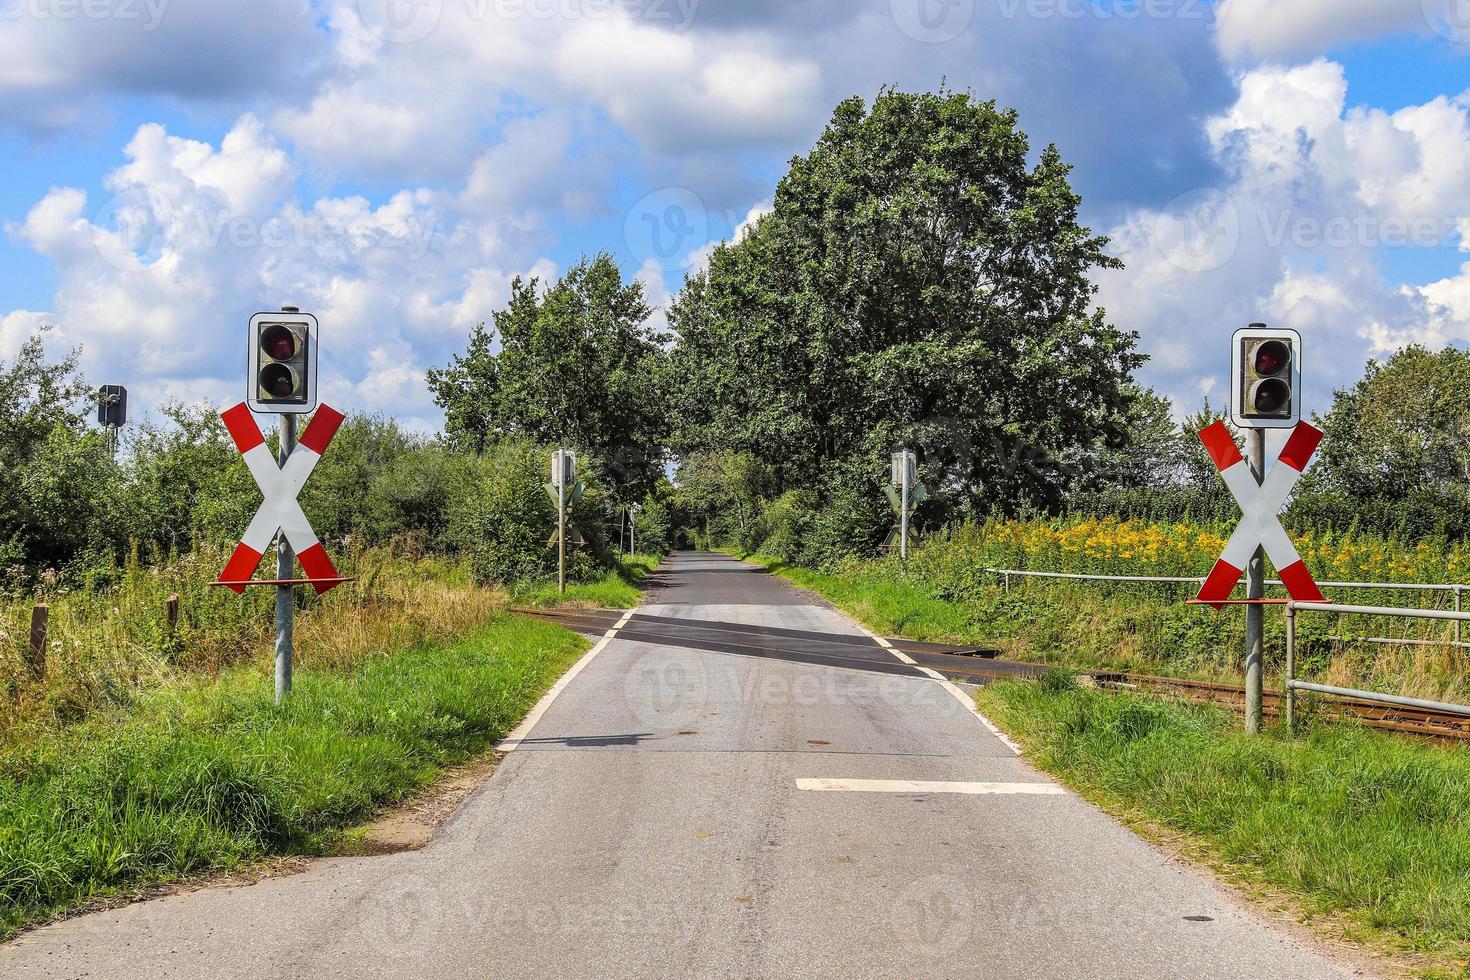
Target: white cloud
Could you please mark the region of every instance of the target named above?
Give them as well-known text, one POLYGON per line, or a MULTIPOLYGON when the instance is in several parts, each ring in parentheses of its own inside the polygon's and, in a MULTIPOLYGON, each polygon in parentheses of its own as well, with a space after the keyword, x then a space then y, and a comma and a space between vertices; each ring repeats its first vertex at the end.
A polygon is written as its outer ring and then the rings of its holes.
POLYGON ((1217 40, 1223 54, 1230 59, 1308 57, 1322 53, 1336 45, 1408 31, 1426 32, 1430 26, 1426 15, 1455 0, 1221 0, 1216 9, 1217 40))
POLYGON ((689 34, 672 33, 620 19, 580 23, 566 34, 555 57, 559 76, 570 88, 598 102, 650 152, 680 152, 698 148, 781 142, 804 130, 822 111, 821 69, 810 61, 783 58, 758 41, 720 38, 716 44, 689 34))
POLYGON ((1460 213, 1470 196, 1470 106, 1462 99, 1439 98, 1392 112, 1346 104, 1347 86, 1340 64, 1318 61, 1293 68, 1264 66, 1242 75, 1238 102, 1205 126, 1212 146, 1228 177, 1224 185, 1183 196, 1166 209, 1139 210, 1110 234, 1128 269, 1101 276, 1101 299, 1115 323, 1143 331, 1143 349, 1160 353, 1147 373, 1186 405, 1202 376, 1213 378, 1213 399, 1222 400, 1229 332, 1256 319, 1301 329, 1307 345, 1308 397, 1322 408, 1331 389, 1356 377, 1365 359, 1413 341, 1431 344, 1470 339, 1470 263, 1460 276, 1421 286, 1388 283, 1380 263, 1385 248, 1430 248, 1454 242, 1466 247, 1460 213))
POLYGON ((54 319, 43 313, 23 310, 17 310, 0 317, 0 359, 13 357, 28 339, 53 323, 54 319))
MULTIPOLYGON (((125 148, 126 161, 105 178, 114 198, 94 210, 81 189, 57 187, 44 197, 10 233, 56 262, 60 277, 53 310, 61 339, 85 348, 84 368, 134 386, 145 403, 149 393, 176 395, 202 385, 200 393, 219 393, 219 380, 239 375, 244 325, 252 312, 289 302, 317 312, 323 325, 324 389, 347 401, 338 407, 395 411, 421 420, 436 417, 421 383, 425 368, 461 348, 470 328, 503 301, 514 260, 488 222, 470 222, 452 208, 452 198, 425 188, 401 190, 376 205, 360 195, 299 201, 289 161, 257 119, 243 115, 217 146, 175 137, 158 125, 143 125, 125 148)), ((41 315, 19 311, 0 320, 0 343, 32 330, 41 315)))
POLYGON ((84 5, 25 0, 8 4, 0 21, 0 121, 32 129, 57 130, 92 112, 101 100, 126 95, 166 95, 198 100, 234 98, 266 92, 283 93, 300 88, 310 76, 325 41, 308 0, 256 0, 248 5, 224 0, 92 0, 84 5))

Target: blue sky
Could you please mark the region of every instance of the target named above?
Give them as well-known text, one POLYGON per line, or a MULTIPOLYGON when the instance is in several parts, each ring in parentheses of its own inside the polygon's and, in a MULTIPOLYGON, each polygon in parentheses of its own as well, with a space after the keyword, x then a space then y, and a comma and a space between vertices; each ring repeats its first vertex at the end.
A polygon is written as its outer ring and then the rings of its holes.
POLYGON ((1185 411, 1222 397, 1228 332, 1251 319, 1296 326, 1308 339, 1308 399, 1317 409, 1364 364, 1404 343, 1462 343, 1470 338, 1470 95, 1470 4, 1463 0, 712 0, 284 0, 0 0, 0 220, 0 358, 45 324, 57 349, 80 344, 91 380, 127 383, 143 407, 171 398, 231 403, 243 394, 243 329, 251 311, 293 301, 322 318, 325 398, 342 408, 384 411, 431 430, 440 422, 421 380, 503 302, 513 275, 554 276, 584 254, 608 249, 661 307, 718 242, 766 209, 788 158, 809 149, 838 100, 882 87, 967 89, 1017 108, 1035 147, 1054 141, 1073 164, 1087 222, 1109 236, 1126 269, 1099 275, 1099 302, 1155 356, 1142 375, 1185 411))

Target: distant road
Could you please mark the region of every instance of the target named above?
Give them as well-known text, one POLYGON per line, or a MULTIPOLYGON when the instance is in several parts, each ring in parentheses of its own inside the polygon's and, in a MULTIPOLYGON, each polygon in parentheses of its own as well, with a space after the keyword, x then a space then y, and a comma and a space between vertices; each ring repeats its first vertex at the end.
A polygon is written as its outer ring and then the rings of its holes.
POLYGON ((11 977, 1156 977, 1330 977, 1352 973, 1251 915, 1206 878, 1186 869, 1027 765, 968 705, 966 695, 910 666, 848 619, 756 568, 719 555, 684 553, 666 563, 659 592, 624 624, 637 639, 609 639, 511 744, 503 764, 424 850, 385 857, 323 860, 303 874, 246 887, 208 889, 59 923, 0 949, 0 976, 11 977))

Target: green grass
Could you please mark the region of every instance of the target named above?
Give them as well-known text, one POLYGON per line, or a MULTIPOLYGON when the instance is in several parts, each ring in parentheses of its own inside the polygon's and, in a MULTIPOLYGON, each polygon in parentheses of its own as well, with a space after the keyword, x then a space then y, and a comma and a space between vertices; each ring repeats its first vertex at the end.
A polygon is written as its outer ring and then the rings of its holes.
POLYGON ((526 583, 513 590, 513 601, 520 605, 536 607, 567 606, 586 608, 623 609, 637 607, 643 596, 637 584, 658 566, 662 558, 646 555, 626 555, 621 557, 619 567, 607 572, 593 582, 569 583, 566 595, 559 594, 555 581, 526 583))
POLYGON ((787 565, 773 557, 755 554, 742 556, 744 560, 760 564, 801 588, 816 592, 878 633, 891 636, 899 635, 923 641, 987 642, 986 630, 964 606, 935 598, 918 583, 895 578, 878 565, 856 565, 837 573, 827 573, 787 565))
POLYGON ((235 668, 212 680, 196 680, 149 692, 120 718, 95 717, 29 744, 0 747, 0 935, 74 908, 89 898, 231 866, 270 854, 320 852, 339 832, 431 782, 444 766, 465 761, 507 733, 586 646, 584 639, 560 628, 503 616, 462 639, 373 658, 340 672, 302 671, 286 706, 274 706, 268 677, 257 669, 235 668))
POLYGON ((1296 741, 1278 732, 1255 738, 1237 732, 1238 720, 1219 709, 1078 689, 1072 684, 996 683, 978 692, 979 707, 1028 747, 1032 760, 1108 808, 1183 832, 1205 845, 1207 855, 1243 871, 1248 879, 1301 896, 1308 914, 1337 913, 1393 948, 1426 954, 1455 970, 1470 956, 1470 753, 1342 726, 1325 726, 1296 741))

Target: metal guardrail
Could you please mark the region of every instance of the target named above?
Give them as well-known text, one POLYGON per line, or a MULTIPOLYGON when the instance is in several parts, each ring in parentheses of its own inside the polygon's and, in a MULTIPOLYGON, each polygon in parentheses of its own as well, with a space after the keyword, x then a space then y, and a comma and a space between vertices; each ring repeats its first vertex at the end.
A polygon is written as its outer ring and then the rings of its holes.
POLYGON ((1301 611, 1429 619, 1452 620, 1457 624, 1470 619, 1470 615, 1459 611, 1410 609, 1315 602, 1303 602, 1292 600, 1285 604, 1286 631, 1285 721, 1289 731, 1294 729, 1295 693, 1300 690, 1470 717, 1470 706, 1379 693, 1300 681, 1295 678, 1296 616, 1301 611))
MULTIPOLYGON (((1462 641, 1461 623, 1470 618, 1459 616, 1462 608, 1463 592, 1470 587, 1462 584, 1355 582, 1337 581, 1320 581, 1318 585, 1325 588, 1352 588, 1406 591, 1449 592, 1453 595, 1453 615, 1425 617, 1430 618, 1448 618, 1454 620, 1454 637, 1450 645, 1463 647, 1470 645, 1462 641)), ((992 568, 986 567, 984 571, 1002 576, 1004 591, 1010 592, 1010 576, 1058 579, 1146 583, 1203 584, 1205 577, 1103 575, 992 568)), ((1407 638, 1392 638, 1374 637, 1360 639, 1356 642, 1405 645, 1442 645, 1438 641, 1407 638)), ((1268 579, 1265 585, 1278 587, 1284 584, 1278 579, 1268 579)), ((1440 613, 1440 610, 1424 610, 1424 612, 1440 613)), ((1353 607, 1333 606, 1339 610, 1353 607)))

